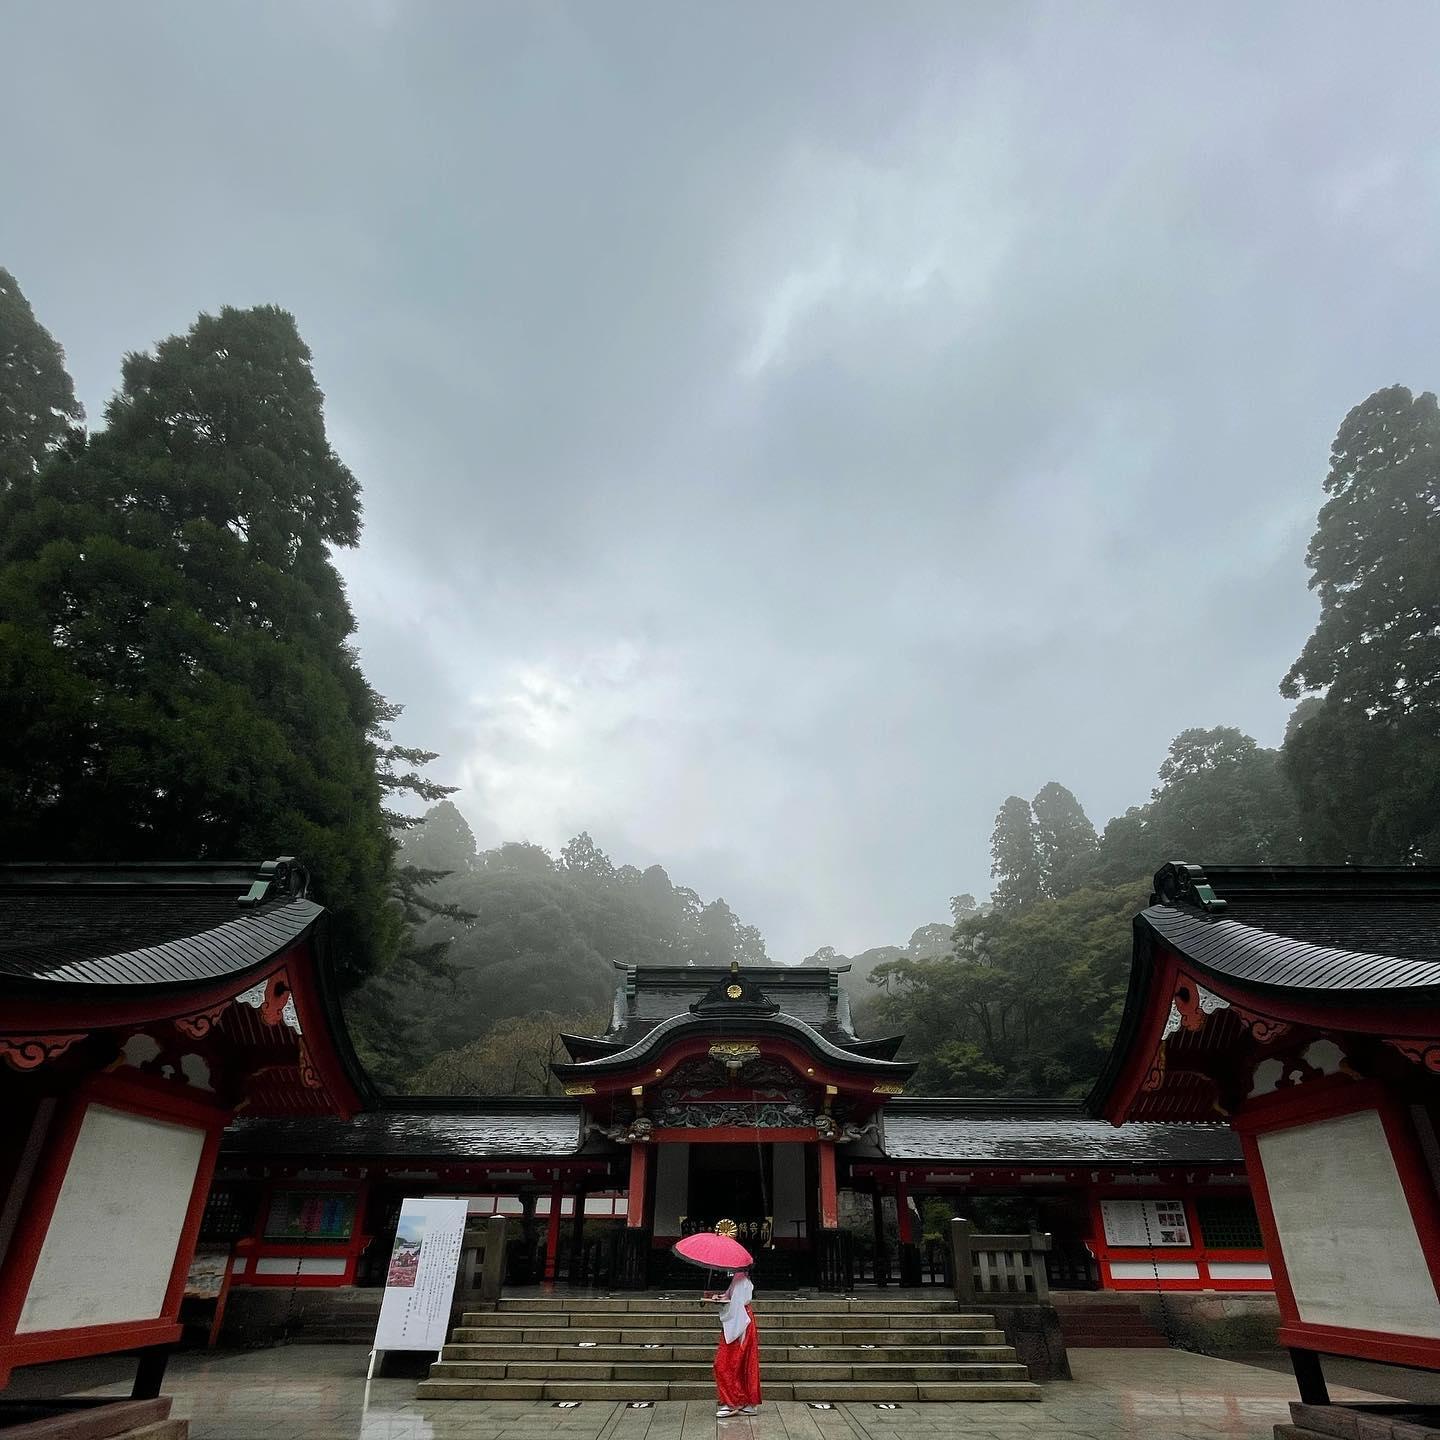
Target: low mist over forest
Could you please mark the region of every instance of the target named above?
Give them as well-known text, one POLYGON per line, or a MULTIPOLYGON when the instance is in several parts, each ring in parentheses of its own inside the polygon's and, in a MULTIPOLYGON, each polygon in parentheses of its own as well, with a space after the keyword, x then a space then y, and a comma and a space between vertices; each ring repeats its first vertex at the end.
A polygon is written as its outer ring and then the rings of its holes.
MULTIPOLYGON (((302 856, 330 917, 347 1010, 362 1055, 384 1085, 413 1091, 543 1092, 562 1029, 592 1030, 607 1023, 618 964, 771 964, 761 933, 721 899, 675 882, 660 864, 643 868, 610 858, 587 832, 552 854, 522 838, 483 851, 449 793, 424 774, 435 754, 392 740, 399 707, 378 694, 364 677, 353 641, 355 622, 332 553, 359 544, 360 492, 354 477, 328 443, 322 397, 293 317, 272 305, 203 315, 185 332, 127 357, 103 427, 87 431, 58 345, 8 272, 0 270, 0 693, 9 731, 0 756, 0 858, 94 861, 302 856)), ((993 895, 957 895, 947 916, 919 916, 911 937, 848 957, 823 944, 806 957, 813 964, 852 964, 849 980, 861 1032, 904 1032, 918 1088, 935 1092, 1077 1093, 1089 1085, 1111 1041, 1129 958, 1130 924, 1149 876, 1166 859, 1201 863, 1434 862, 1440 856, 1440 406, 1397 385, 1371 394, 1340 425, 1308 554, 1319 622, 1290 669, 1275 677, 1296 704, 1279 750, 1228 726, 1182 730, 1170 743, 1149 796, 1097 830, 1069 787, 1051 783, 1000 801, 991 836, 993 895)), ((1116 667, 1114 703, 1126 704, 1126 687, 1142 683, 1144 643, 1189 647, 1196 668, 1223 664, 1206 646, 1202 626, 1137 641, 1136 655, 1116 667)), ((955 832, 903 835, 903 844, 949 850, 955 832)))
MULTIPOLYGON (((991 835, 993 894, 984 904, 968 893, 952 898, 950 919, 923 922, 906 941, 848 956, 821 945, 804 963, 852 966, 847 980, 860 1033, 904 1032, 904 1057, 920 1061, 914 1088, 935 1093, 1077 1094, 1088 1088, 1110 1046, 1129 972, 1131 919, 1147 897, 1150 874, 1167 859, 1216 864, 1434 861, 1440 849, 1440 414, 1435 396, 1393 387, 1376 393, 1348 414, 1336 439, 1309 556, 1322 613, 1314 633, 1279 686, 1297 702, 1280 749, 1268 749, 1233 727, 1186 729, 1170 742, 1149 797, 1097 829, 1072 791, 1057 780, 1000 804, 991 835)), ((763 941, 719 900, 706 906, 659 869, 616 868, 583 834, 555 861, 534 846, 507 845, 479 856, 458 810, 446 803, 406 840, 403 854, 418 867, 454 872, 434 892, 477 913, 474 921, 433 921, 421 937, 449 936, 451 979, 434 976, 401 997, 384 975, 357 999, 406 1016, 403 1044, 386 1058, 389 1073, 434 1084, 544 1087, 545 1065, 510 1057, 507 1070, 467 1071, 444 1052, 463 1045, 464 1027, 499 1021, 479 1050, 494 1050, 506 1036, 518 1053, 552 1055, 562 1020, 551 1012, 521 1031, 505 1018, 557 1011, 603 1018, 613 985, 608 959, 637 963, 767 963, 763 941)))

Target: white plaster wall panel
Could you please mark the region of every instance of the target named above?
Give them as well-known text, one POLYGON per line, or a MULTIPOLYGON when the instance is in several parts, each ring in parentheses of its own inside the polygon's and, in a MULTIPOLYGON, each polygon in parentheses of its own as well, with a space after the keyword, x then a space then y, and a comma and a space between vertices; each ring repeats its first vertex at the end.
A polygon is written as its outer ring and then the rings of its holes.
POLYGON ((205 1140, 202 1129, 143 1117, 95 1104, 88 1106, 19 1320, 19 1334, 160 1318, 205 1140))
POLYGON ((1135 1262, 1113 1262, 1110 1267, 1112 1277, 1116 1279, 1139 1280, 1162 1280, 1199 1279, 1198 1265, 1190 1262, 1135 1262))
POLYGON ((347 1264, 345 1257, 301 1257, 299 1266, 298 1275, 325 1275, 332 1276, 344 1274, 347 1264))
POLYGON ((1440 1338, 1440 1305, 1378 1112, 1371 1110, 1259 1135, 1258 1146, 1285 1265, 1301 1319, 1308 1323, 1440 1338))
POLYGON ((1213 1262, 1207 1262, 1207 1270, 1210 1277, 1217 1280, 1271 1280, 1271 1271, 1269 1265, 1262 1262, 1213 1262))

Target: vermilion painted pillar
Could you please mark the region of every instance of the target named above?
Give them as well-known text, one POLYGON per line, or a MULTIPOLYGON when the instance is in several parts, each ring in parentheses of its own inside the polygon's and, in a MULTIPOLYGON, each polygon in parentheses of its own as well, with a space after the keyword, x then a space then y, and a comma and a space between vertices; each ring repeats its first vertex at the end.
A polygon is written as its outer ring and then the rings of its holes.
POLYGON ((552 1185, 547 1231, 544 1277, 547 1281, 554 1281, 556 1277, 561 1218, 563 1206, 563 1179, 561 1174, 557 1174, 552 1185))
POLYGON ((838 1211, 835 1149, 834 1144, 822 1141, 819 1145, 819 1166, 820 1222, 823 1229, 838 1229, 838 1211))
POLYGON ((630 1165, 627 1207, 627 1227, 633 1229, 643 1228, 645 1220, 648 1159, 648 1146, 642 1143, 633 1143, 630 1148, 630 1165))

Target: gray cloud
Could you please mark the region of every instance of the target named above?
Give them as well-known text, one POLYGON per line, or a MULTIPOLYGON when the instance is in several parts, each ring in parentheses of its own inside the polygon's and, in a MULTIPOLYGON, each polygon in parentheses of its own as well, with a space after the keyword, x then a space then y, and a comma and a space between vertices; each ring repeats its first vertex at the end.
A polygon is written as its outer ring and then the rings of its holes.
POLYGON ((1274 744, 1288 710, 1274 688, 1314 620, 1302 561, 1332 433, 1347 408, 1382 383, 1433 385, 1440 166, 1430 61, 1440 34, 1435 7, 1086 5, 607 4, 12 4, 0 11, 0 49, 19 57, 0 100, 4 132, 0 252, 62 343, 93 418, 118 378, 119 357, 221 304, 275 300, 294 310, 315 353, 337 444, 364 482, 368 522, 361 552, 345 559, 371 678, 406 707, 403 738, 435 747, 480 834, 559 843, 583 826, 624 859, 655 861, 762 925, 779 957, 900 940, 961 889, 985 890, 989 823, 1003 796, 1061 778, 1100 820, 1144 798, 1169 737, 1188 724, 1236 723, 1274 744))

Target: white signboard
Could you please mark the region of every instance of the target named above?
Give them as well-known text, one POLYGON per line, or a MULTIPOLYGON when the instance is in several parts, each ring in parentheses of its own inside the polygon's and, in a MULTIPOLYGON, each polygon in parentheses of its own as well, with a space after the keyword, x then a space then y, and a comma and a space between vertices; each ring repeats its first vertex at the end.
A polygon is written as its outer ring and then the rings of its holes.
POLYGON ((206 1138, 204 1130, 91 1104, 86 1110, 16 1329, 20 1334, 161 1318, 206 1138))
POLYGON ((1191 1243, 1183 1202, 1176 1200, 1103 1200, 1101 1207, 1106 1242, 1110 1247, 1145 1248, 1189 1247, 1191 1243))
POLYGON ((468 1207, 465 1198, 407 1199, 403 1202, 390 1261, 373 1350, 441 1351, 446 1341, 468 1207))
POLYGON ((1284 1261, 1302 1322, 1425 1337, 1440 1337, 1440 1305, 1380 1117, 1372 1110, 1259 1135, 1258 1146, 1284 1261))

